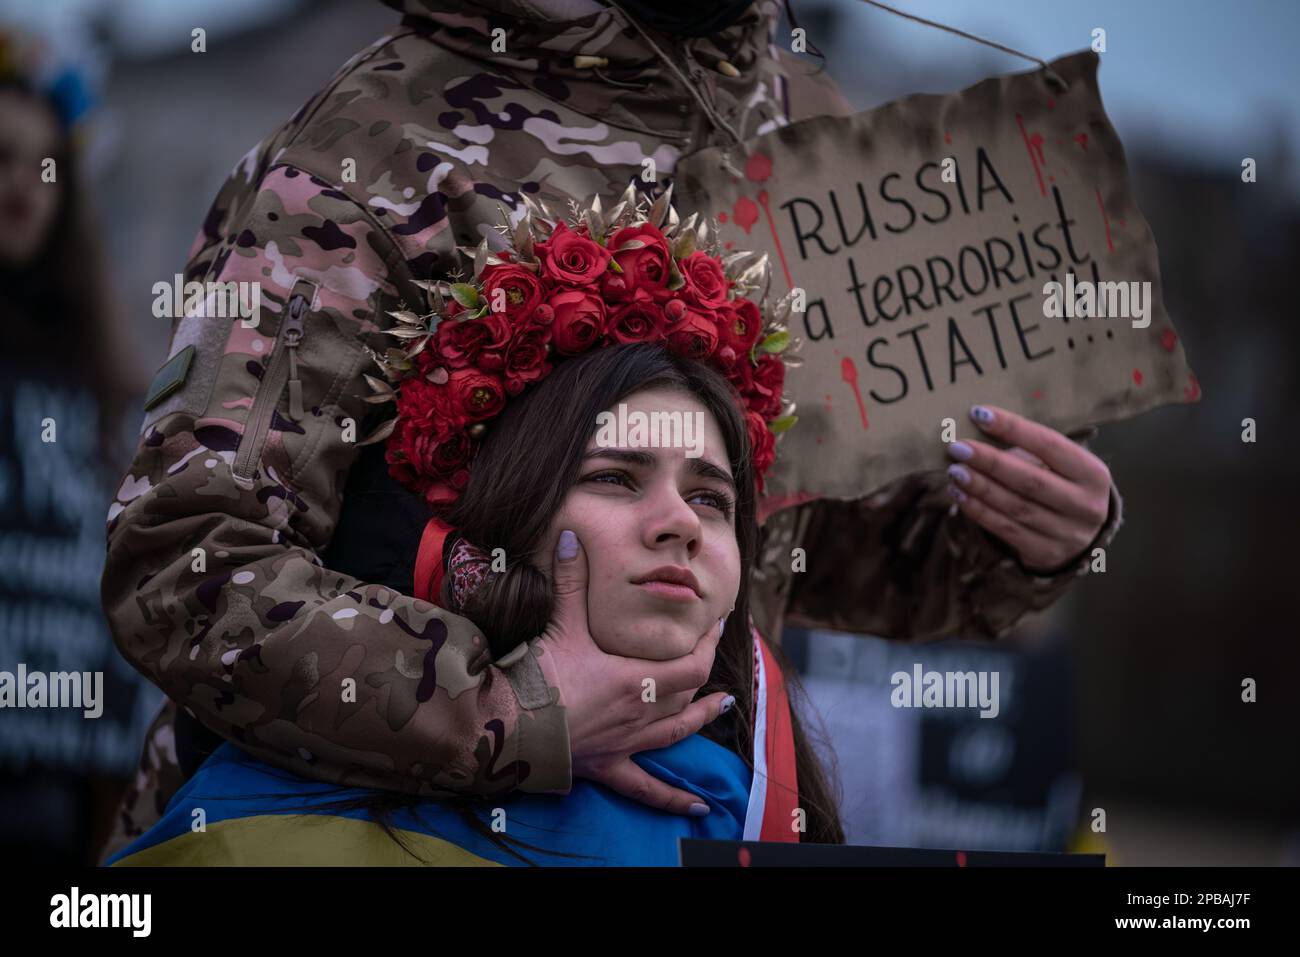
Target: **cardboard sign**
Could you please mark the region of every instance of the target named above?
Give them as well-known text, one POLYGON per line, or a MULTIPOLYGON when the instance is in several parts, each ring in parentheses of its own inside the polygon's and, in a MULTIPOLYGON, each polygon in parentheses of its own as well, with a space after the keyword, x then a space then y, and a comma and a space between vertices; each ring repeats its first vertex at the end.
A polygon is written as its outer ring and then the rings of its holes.
POLYGON ((909 473, 947 467, 943 438, 985 437, 967 417, 970 404, 1003 406, 1066 433, 1173 403, 1197 401, 1201 392, 1163 305, 1155 243, 1132 195, 1121 145, 1099 101, 1096 54, 1085 51, 1051 63, 1064 88, 1044 70, 990 78, 956 94, 911 96, 851 117, 814 117, 747 141, 744 150, 712 148, 679 160, 673 185, 678 209, 717 218, 723 249, 764 249, 772 266, 771 298, 804 289, 806 309, 790 318, 790 335, 801 338, 804 364, 788 371, 787 392, 796 398, 799 421, 782 439, 767 492, 788 504, 812 497, 858 499, 909 473), (942 435, 945 418, 956 424, 953 435, 942 435))

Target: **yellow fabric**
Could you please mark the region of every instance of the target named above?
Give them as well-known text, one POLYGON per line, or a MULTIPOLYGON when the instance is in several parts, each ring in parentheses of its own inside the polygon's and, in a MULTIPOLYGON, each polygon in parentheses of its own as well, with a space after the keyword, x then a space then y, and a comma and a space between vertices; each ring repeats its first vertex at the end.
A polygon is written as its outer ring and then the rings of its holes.
POLYGON ((216 822, 201 831, 192 831, 140 851, 115 863, 119 866, 504 866, 470 853, 455 844, 424 834, 395 828, 396 835, 421 859, 412 856, 372 822, 330 815, 312 814, 304 815, 263 815, 216 822))

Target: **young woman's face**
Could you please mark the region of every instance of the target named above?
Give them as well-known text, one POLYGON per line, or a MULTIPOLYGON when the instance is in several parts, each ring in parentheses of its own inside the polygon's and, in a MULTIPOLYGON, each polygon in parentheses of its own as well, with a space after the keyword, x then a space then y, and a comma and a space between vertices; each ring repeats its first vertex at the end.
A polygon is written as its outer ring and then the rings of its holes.
POLYGON ((54 223, 61 189, 63 169, 55 168, 56 177, 53 183, 42 182, 43 160, 54 157, 59 148, 60 134, 57 118, 51 109, 40 100, 14 90, 0 90, 0 263, 12 267, 25 267, 40 251, 54 223))
POLYGON ((559 533, 564 529, 574 530, 585 550, 590 574, 587 596, 588 622, 593 639, 606 653, 660 660, 686 655, 714 623, 733 608, 740 585, 740 556, 735 530, 735 494, 725 442, 712 414, 692 395, 663 387, 636 392, 624 400, 629 426, 635 413, 676 412, 701 424, 700 433, 673 447, 633 446, 601 445, 601 430, 592 436, 575 483, 552 523, 537 561, 549 576, 559 533), (675 586, 642 582, 667 566, 693 574, 695 586, 675 586))

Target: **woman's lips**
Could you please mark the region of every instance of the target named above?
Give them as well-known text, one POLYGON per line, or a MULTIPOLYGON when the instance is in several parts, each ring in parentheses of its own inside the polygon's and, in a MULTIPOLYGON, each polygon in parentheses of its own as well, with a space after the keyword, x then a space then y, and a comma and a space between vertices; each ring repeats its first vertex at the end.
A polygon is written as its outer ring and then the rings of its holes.
POLYGON ((653 580, 640 583, 636 586, 664 597, 680 601, 693 601, 700 600, 700 596, 689 586, 653 580))

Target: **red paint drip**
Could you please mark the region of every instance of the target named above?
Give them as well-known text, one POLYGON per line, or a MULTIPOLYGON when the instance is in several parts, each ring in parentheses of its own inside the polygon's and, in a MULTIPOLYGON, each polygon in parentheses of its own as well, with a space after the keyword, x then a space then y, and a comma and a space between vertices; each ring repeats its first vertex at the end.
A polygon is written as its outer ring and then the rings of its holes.
POLYGON ((728 221, 728 215, 726 211, 723 211, 718 213, 717 217, 720 222, 724 223, 728 221))
POLYGON ((1184 390, 1184 402, 1194 402, 1200 397, 1201 393, 1199 383, 1194 373, 1189 373, 1189 384, 1184 390))
POLYGON ((1139 369, 1135 368, 1132 372, 1132 376, 1135 384, 1141 386, 1143 379, 1143 374, 1139 369))
MULTIPOLYGON (((1035 153, 1034 145, 1026 131, 1022 115, 1016 112, 1016 120, 1040 186, 1040 194, 1046 198, 1046 191, 1039 163, 1039 158, 1035 153)), ((1035 135, 1039 145, 1039 152, 1041 155, 1041 136, 1035 135)))
POLYGON ((1098 204, 1104 222, 1106 238, 1109 252, 1114 253, 1115 249, 1112 239, 1111 228, 1099 187, 1095 191, 1098 204))
POLYGON ((787 286, 792 289, 794 286, 782 244, 770 212, 768 191, 764 190, 759 192, 758 199, 770 228, 774 242, 782 267, 787 286))
POLYGON ((734 245, 733 241, 728 241, 724 243, 724 248, 728 250, 732 249, 734 245))
POLYGON ((863 430, 867 430, 869 425, 864 403, 858 385, 858 376, 856 366, 852 359, 845 356, 841 361, 841 375, 843 380, 851 386, 857 403, 863 430))
POLYGON ((757 183, 765 182, 772 174, 772 163, 769 157, 764 154, 756 152, 747 159, 744 171, 746 178, 752 182, 757 183))
POLYGON ((1084 132, 1075 135, 1073 138, 1085 152, 1087 148, 1088 134, 1084 132))
POLYGON ((1160 343, 1166 352, 1173 353, 1177 338, 1176 333, 1170 328, 1166 328, 1161 334, 1160 343))
POLYGON ((739 226, 748 234, 758 219, 758 209, 755 203, 746 196, 741 196, 734 205, 732 215, 734 223, 739 226))
POLYGON ((1032 394, 1032 398, 1041 400, 1043 398, 1043 394, 1041 390, 1035 390, 1032 394))

